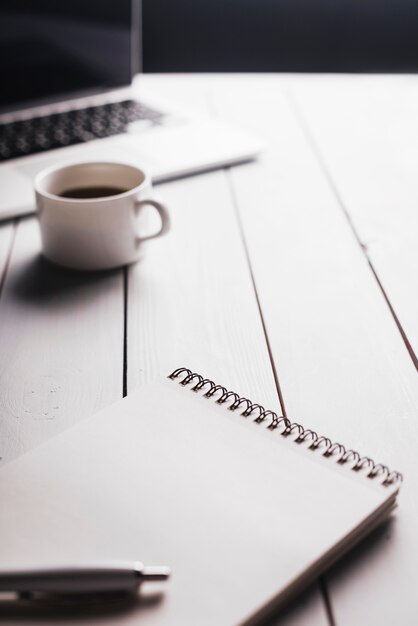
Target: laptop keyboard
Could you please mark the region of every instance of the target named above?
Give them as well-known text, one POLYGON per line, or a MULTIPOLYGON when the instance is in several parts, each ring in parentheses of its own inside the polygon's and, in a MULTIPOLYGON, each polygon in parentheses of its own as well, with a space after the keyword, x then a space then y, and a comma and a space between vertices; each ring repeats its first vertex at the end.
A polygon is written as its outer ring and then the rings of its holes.
POLYGON ((163 117, 162 113, 133 100, 126 100, 120 102, 108 103, 101 105, 51 114, 51 115, 16 121, 0 125, 0 161, 37 153, 57 148, 87 142, 94 139, 107 137, 126 132, 128 125, 136 121, 147 120, 156 123, 163 117))

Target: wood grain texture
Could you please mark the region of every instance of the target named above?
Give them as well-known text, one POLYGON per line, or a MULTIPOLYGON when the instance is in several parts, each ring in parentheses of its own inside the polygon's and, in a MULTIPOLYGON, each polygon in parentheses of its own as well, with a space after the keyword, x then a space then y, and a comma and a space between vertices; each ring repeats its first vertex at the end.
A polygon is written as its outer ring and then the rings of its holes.
POLYGON ((415 77, 376 77, 323 79, 316 82, 309 81, 292 89, 292 93, 315 143, 338 189, 341 201, 348 214, 413 349, 416 360, 418 353, 418 294, 417 279, 418 257, 418 178, 416 172, 418 157, 418 129, 416 114, 418 103, 418 85, 415 77))
POLYGON ((19 224, 0 303, 0 405, 1 423, 0 454, 3 463, 10 460, 74 423, 122 396, 123 362, 123 288, 121 270, 111 273, 91 274, 75 273, 53 267, 40 257, 40 243, 37 223, 34 217, 19 224))
POLYGON ((288 82, 266 77, 263 85, 260 76, 248 90, 248 84, 224 86, 218 101, 225 116, 248 123, 266 137, 268 148, 256 167, 248 166, 230 170, 242 220, 262 311, 289 415, 331 437, 404 471, 407 479, 402 491, 399 516, 376 538, 365 542, 349 568, 340 567, 338 577, 330 577, 331 599, 337 625, 415 623, 417 606, 415 583, 418 573, 418 543, 416 532, 418 513, 414 482, 417 473, 418 405, 418 383, 415 370, 386 302, 329 184, 284 96, 288 82), (252 112, 264 107, 264 116, 254 116, 252 112))
POLYGON ((130 268, 128 296, 128 389, 185 365, 243 394, 247 394, 277 409, 278 400, 263 332, 253 288, 235 217, 234 208, 226 178, 222 171, 158 186, 158 192, 168 205, 172 220, 172 229, 167 237, 149 244, 143 261, 130 268))

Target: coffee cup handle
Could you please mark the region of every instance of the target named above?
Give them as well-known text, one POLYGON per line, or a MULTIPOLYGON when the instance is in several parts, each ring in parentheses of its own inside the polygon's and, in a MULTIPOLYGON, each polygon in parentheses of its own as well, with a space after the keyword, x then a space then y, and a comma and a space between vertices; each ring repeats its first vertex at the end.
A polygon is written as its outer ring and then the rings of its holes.
POLYGON ((161 219, 161 225, 160 229, 156 232, 152 234, 142 237, 137 236, 136 240, 137 244, 163 235, 169 231, 170 227, 170 220, 168 211, 165 205, 157 200, 151 199, 145 199, 136 201, 134 207, 135 214, 137 217, 141 209, 141 208, 147 205, 155 208, 159 214, 161 219))

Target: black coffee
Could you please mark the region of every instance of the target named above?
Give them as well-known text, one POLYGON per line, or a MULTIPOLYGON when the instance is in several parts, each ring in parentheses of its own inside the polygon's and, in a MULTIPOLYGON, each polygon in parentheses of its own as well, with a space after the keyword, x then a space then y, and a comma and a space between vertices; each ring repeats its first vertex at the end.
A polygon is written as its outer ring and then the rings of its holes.
POLYGON ((128 190, 122 188, 110 186, 93 186, 89 187, 77 187, 66 190, 58 194, 61 197, 67 198, 84 199, 100 198, 105 197, 111 196, 123 193, 128 190))

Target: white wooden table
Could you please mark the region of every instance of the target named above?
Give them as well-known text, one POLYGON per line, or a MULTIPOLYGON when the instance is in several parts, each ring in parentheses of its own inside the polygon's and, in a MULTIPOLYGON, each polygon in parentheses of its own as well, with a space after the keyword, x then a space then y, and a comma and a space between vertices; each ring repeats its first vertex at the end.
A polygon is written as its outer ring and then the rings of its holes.
POLYGON ((332 626, 416 624, 418 617, 418 502, 416 482, 418 471, 418 287, 418 77, 282 76, 144 76, 144 93, 170 98, 223 117, 265 136, 267 150, 257 162, 159 186, 172 212, 172 234, 149 245, 145 260, 133 267, 96 276, 66 273, 52 268, 41 260, 36 219, 17 220, 0 227, 0 360, 1 410, 0 453, 4 463, 146 382, 183 364, 275 409, 281 402, 290 417, 404 472, 406 478, 395 520, 374 534, 281 617, 276 624, 332 626))

